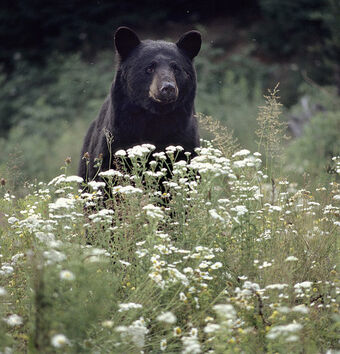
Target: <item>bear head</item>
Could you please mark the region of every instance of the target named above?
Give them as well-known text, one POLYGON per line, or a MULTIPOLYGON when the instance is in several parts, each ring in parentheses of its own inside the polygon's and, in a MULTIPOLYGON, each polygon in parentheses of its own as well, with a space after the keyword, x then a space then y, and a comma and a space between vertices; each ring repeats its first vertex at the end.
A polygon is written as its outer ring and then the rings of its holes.
POLYGON ((115 82, 133 104, 155 114, 164 114, 176 110, 177 107, 183 107, 188 103, 192 105, 194 100, 196 89, 196 75, 192 61, 199 51, 201 46, 201 34, 197 31, 190 31, 182 35, 176 43, 149 40, 141 41, 133 30, 126 27, 119 27, 115 34, 115 46, 119 59, 119 63, 115 82))

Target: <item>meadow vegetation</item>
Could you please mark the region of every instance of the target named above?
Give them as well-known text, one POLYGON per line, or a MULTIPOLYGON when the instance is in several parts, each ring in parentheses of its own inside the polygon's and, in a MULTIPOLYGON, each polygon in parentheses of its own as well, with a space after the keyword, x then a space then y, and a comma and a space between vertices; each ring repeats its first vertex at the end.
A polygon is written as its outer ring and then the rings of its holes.
POLYGON ((282 168, 281 152, 277 148, 281 143, 284 131, 279 116, 282 108, 278 101, 278 93, 275 89, 265 97, 256 119, 261 128, 256 139, 258 152, 236 146, 231 133, 212 120, 201 117, 213 141, 203 141, 194 158, 173 163, 173 174, 163 182, 163 190, 159 191, 159 184, 167 173, 168 161, 174 161, 181 147, 169 146, 164 153, 153 153, 154 146, 147 144, 116 152, 116 157, 122 161, 120 170, 98 171, 104 182, 90 182, 86 185, 70 171, 71 160, 67 158, 61 173, 49 181, 26 184, 21 198, 8 191, 6 180, 2 180, 0 207, 1 211, 0 326, 0 351, 4 353, 31 352, 42 353, 238 353, 335 353, 339 348, 338 336, 339 324, 339 279, 337 271, 337 245, 340 226, 340 155, 328 160, 331 173, 321 172, 318 184, 302 186, 286 177, 282 168), (131 172, 124 169, 124 162, 128 157, 133 163, 131 172))

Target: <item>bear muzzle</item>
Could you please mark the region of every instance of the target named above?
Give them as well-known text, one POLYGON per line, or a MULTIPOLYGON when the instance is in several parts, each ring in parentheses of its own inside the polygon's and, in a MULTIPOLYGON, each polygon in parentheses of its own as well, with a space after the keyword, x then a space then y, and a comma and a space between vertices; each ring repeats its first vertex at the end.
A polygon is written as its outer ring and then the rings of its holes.
POLYGON ((161 102, 168 103, 176 101, 178 96, 178 90, 176 85, 174 84, 176 83, 169 82, 165 82, 161 87, 159 91, 159 95, 158 97, 160 98, 161 102))
POLYGON ((155 77, 152 82, 150 86, 149 93, 149 97, 154 101, 161 104, 167 104, 172 103, 176 101, 178 97, 178 88, 175 81, 173 80, 157 80, 157 77, 155 77))

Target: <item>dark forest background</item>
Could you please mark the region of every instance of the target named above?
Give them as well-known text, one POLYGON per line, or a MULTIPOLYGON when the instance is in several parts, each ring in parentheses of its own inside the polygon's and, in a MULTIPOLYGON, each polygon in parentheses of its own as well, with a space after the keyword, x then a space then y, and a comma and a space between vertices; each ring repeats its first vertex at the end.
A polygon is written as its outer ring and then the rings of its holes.
POLYGON ((286 146, 285 166, 288 170, 302 175, 305 171, 314 176, 327 169, 329 157, 339 153, 340 111, 339 104, 340 80, 340 2, 336 0, 261 0, 221 1, 103 1, 71 0, 67 1, 21 0, 11 1, 5 0, 1 3, 0 20, 0 174, 16 187, 36 178, 47 180, 55 175, 67 156, 72 156, 71 172, 75 171, 83 137, 90 121, 94 119, 107 93, 114 74, 113 32, 120 25, 130 26, 144 38, 176 40, 184 31, 195 28, 202 32, 204 44, 196 63, 199 84, 196 105, 197 111, 212 116, 233 131, 241 146, 255 150, 257 146, 255 137, 257 109, 263 102, 263 94, 280 82, 280 99, 284 106, 281 119, 289 124, 288 134, 293 138, 286 146))

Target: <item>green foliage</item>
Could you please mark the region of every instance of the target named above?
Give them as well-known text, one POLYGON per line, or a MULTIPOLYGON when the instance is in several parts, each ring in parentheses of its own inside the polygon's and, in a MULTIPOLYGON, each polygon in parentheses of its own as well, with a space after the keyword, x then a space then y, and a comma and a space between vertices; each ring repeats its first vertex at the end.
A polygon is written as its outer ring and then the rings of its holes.
MULTIPOLYGON (((72 121, 78 118, 87 119, 97 112, 98 104, 106 93, 113 76, 113 59, 111 53, 102 53, 100 57, 90 63, 81 60, 79 54, 65 57, 58 55, 52 55, 45 66, 31 66, 28 62, 20 61, 15 71, 8 80, 2 75, 1 80, 0 110, 3 116, 1 128, 2 135, 6 134, 6 127, 11 127, 22 124, 29 134, 34 134, 36 126, 51 122, 72 121)), ((48 137, 54 139, 56 132, 51 130, 48 137)))
POLYGON ((32 351, 50 346, 51 336, 60 333, 68 333, 74 340, 73 351, 78 352, 83 349, 81 345, 82 341, 93 326, 97 325, 98 321, 105 319, 107 314, 112 308, 112 303, 117 293, 118 280, 114 274, 107 272, 108 261, 91 262, 91 254, 86 252, 86 248, 73 245, 59 248, 57 252, 62 250, 65 254, 70 255, 77 251, 79 259, 71 258, 63 263, 63 270, 55 266, 45 267, 44 255, 35 252, 27 269, 27 273, 31 280, 31 286, 34 291, 30 300, 36 304, 30 316, 35 319, 31 330, 31 340, 30 345, 32 351), (72 279, 76 273, 76 279, 72 279))
MULTIPOLYGON (((0 165, 6 165, 9 172, 13 164, 13 155, 18 157, 18 169, 22 175, 21 182, 34 178, 43 179, 50 178, 57 173, 58 168, 66 157, 70 156, 77 162, 85 131, 90 121, 95 118, 108 91, 112 80, 114 76, 112 55, 108 53, 102 53, 100 57, 90 63, 83 62, 78 55, 69 56, 65 58, 58 56, 51 58, 46 67, 31 67, 22 61, 9 81, 3 78, 2 87, 0 91, 0 110, 2 114, 1 126, 2 138, 0 142, 2 153, 0 159, 0 165)), ((13 178, 13 173, 7 173, 9 178, 13 178)))
POLYGON ((303 136, 297 139, 289 146, 288 153, 288 169, 298 172, 301 176, 305 171, 314 178, 320 175, 320 171, 325 171, 329 168, 330 162, 332 156, 338 156, 340 153, 340 143, 339 139, 340 123, 340 111, 335 112, 327 112, 319 113, 311 118, 311 120, 305 128, 303 136))
POLYGON ((257 49, 262 53, 269 57, 282 61, 283 57, 288 61, 292 60, 301 70, 309 75, 317 82, 324 85, 336 85, 339 90, 340 85, 339 72, 340 33, 339 28, 339 19, 340 8, 339 1, 335 0, 288 0, 284 1, 276 0, 259 0, 262 16, 262 21, 257 24, 254 35, 257 39, 258 44, 257 49))
POLYGON ((322 28, 321 21, 314 16, 325 9, 327 0, 289 0, 285 1, 275 0, 260 0, 260 5, 264 20, 258 32, 261 46, 274 55, 289 55, 294 54, 311 43, 321 40, 322 32, 322 28))
MULTIPOLYGON (((339 307, 336 299, 338 288, 336 265, 340 189, 335 180, 316 190, 296 189, 295 185, 279 175, 274 186, 268 186, 268 178, 261 167, 260 154, 241 149, 228 158, 208 142, 202 142, 202 147, 190 162, 182 161, 173 164, 173 173, 169 179, 165 179, 166 156, 172 161, 182 148, 171 146, 163 153, 153 154, 154 147, 147 144, 117 153, 123 161, 128 157, 133 165, 131 175, 121 166, 121 170, 110 170, 99 174, 107 184, 93 181, 79 191, 80 177, 63 174, 49 182, 27 187, 25 196, 19 199, 1 188, 0 208, 7 215, 1 219, 0 309, 3 319, 0 329, 0 338, 7 337, 7 343, 0 342, 1 352, 10 347, 14 352, 51 353, 82 353, 105 352, 115 353, 166 352, 198 353, 212 351, 219 353, 278 353, 324 352, 338 349, 337 331, 339 307), (160 178, 165 177, 164 194, 157 190, 160 178), (149 156, 153 162, 147 165, 149 156)), ((340 173, 340 157, 335 160, 340 173)))
POLYGON ((264 68, 258 63, 248 58, 246 53, 243 55, 239 54, 223 60, 218 58, 225 52, 209 47, 203 47, 202 53, 195 62, 197 70, 198 82, 198 86, 196 102, 196 110, 208 116, 212 116, 230 129, 238 139, 241 146, 249 148, 255 148, 254 140, 254 132, 256 128, 256 112, 257 108, 263 101, 262 94, 262 90, 267 74, 264 68))
POLYGON ((324 64, 325 68, 330 71, 333 78, 333 82, 337 85, 339 95, 340 91, 340 26, 340 5, 339 1, 335 0, 327 0, 327 4, 326 11, 316 15, 316 17, 320 18, 323 22, 324 26, 328 32, 328 36, 326 37, 324 45, 320 45, 316 50, 318 54, 322 57, 324 64))
MULTIPOLYGON (((308 173, 312 180, 321 176, 324 178, 324 172, 330 168, 331 157, 340 155, 340 141, 339 137, 340 127, 340 107, 335 88, 323 88, 323 89, 304 86, 301 90, 310 98, 311 102, 322 107, 322 111, 317 113, 312 116, 310 121, 305 126, 302 136, 294 140, 288 145, 287 152, 287 158, 286 162, 287 168, 294 176, 294 178, 302 177, 304 173, 308 173)), ((299 107, 293 107, 292 112, 299 115, 299 107)))

